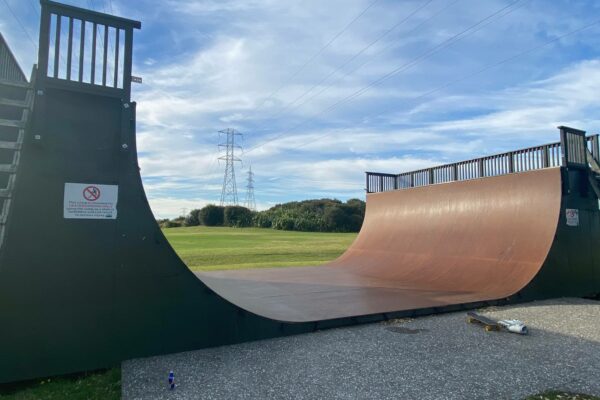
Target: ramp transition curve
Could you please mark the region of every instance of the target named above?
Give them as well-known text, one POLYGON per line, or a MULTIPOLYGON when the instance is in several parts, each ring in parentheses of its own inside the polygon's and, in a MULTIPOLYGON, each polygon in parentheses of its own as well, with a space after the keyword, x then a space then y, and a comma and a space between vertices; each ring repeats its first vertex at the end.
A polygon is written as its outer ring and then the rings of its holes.
MULTIPOLYGON (((138 168, 135 129, 135 103, 130 100, 132 32, 141 25, 137 22, 43 0, 38 65, 34 73, 34 106, 25 124, 18 166, 9 168, 16 175, 0 258, 0 383, 112 366, 121 360, 300 333, 329 327, 471 307, 489 300, 508 301, 597 293, 600 287, 598 199, 587 187, 587 170, 562 167, 369 195, 367 216, 361 233, 345 254, 327 266, 195 275, 180 261, 158 228, 145 196, 138 168), (59 36, 51 30, 50 17, 57 14, 124 31, 124 66, 119 77, 97 71, 97 76, 108 76, 104 83, 86 81, 86 74, 61 75, 59 60, 72 58, 54 54, 54 68, 49 68, 50 37, 59 36), (104 219, 70 218, 65 208, 72 187, 107 185, 117 197, 116 214, 109 212, 104 219), (579 225, 566 225, 565 209, 579 209, 579 225)), ((53 51, 64 51, 81 45, 76 43, 53 51)))
POLYGON ((229 271, 195 274, 207 285, 226 299, 248 311, 280 321, 305 322, 407 310, 427 308, 505 298, 518 292, 536 275, 546 259, 553 241, 559 219, 561 202, 561 178, 560 167, 535 171, 396 191, 368 194, 365 220, 358 238, 342 256, 325 266, 229 271))

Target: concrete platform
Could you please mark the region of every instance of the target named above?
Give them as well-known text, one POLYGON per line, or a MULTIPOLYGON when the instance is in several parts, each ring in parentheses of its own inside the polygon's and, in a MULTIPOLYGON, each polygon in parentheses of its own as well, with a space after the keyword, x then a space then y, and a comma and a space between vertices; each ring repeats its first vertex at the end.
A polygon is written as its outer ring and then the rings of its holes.
POLYGON ((530 329, 530 335, 522 336, 501 332, 486 332, 479 326, 466 323, 464 312, 330 330, 289 337, 127 361, 122 365, 123 399, 471 399, 475 398, 520 399, 532 394, 552 389, 600 395, 600 302, 580 299, 559 299, 504 307, 488 308, 483 313, 494 318, 515 318, 524 321, 530 329), (168 391, 167 378, 169 370, 175 371, 177 389, 168 391))

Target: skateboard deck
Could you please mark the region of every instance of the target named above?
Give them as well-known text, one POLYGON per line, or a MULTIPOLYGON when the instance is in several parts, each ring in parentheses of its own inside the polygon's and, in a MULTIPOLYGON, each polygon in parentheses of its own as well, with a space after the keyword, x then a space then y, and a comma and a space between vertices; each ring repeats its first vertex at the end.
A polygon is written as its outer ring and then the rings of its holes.
POLYGON ((467 312, 467 321, 470 323, 477 323, 483 325, 486 331, 498 331, 502 329, 498 322, 487 317, 481 315, 474 312, 467 312))

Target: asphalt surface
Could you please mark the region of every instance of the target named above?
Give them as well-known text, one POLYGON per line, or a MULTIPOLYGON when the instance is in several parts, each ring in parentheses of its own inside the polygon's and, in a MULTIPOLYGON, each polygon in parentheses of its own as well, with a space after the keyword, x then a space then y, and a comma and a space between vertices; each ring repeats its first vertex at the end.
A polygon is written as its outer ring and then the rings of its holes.
POLYGON ((510 318, 522 320, 530 329, 529 335, 522 336, 505 332, 486 332, 481 326, 466 323, 465 313, 461 312, 321 331, 309 334, 155 357, 125 361, 122 366, 123 399, 484 399, 518 399, 547 390, 559 390, 600 395, 600 302, 580 299, 559 299, 512 306, 482 309, 482 314, 497 319, 510 318), (177 387, 172 392, 168 387, 167 380, 170 369, 174 371, 177 387))

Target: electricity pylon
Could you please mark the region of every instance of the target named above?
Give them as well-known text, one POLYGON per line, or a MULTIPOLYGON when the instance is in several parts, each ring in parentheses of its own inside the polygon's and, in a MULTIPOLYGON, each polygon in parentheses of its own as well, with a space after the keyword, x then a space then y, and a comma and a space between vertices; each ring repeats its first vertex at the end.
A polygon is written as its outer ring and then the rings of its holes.
POLYGON ((250 165, 248 172, 246 197, 245 204, 247 208, 253 211, 256 211, 256 205, 254 193, 254 174, 252 170, 250 165))
POLYGON ((243 135, 234 129, 229 128, 218 132, 226 137, 225 143, 219 143, 219 150, 224 149, 225 154, 219 157, 218 160, 224 160, 226 164, 221 195, 220 204, 221 206, 230 205, 238 205, 238 200, 234 166, 235 162, 241 162, 241 159, 235 156, 235 148, 241 150, 241 146, 235 144, 235 137, 243 135))

